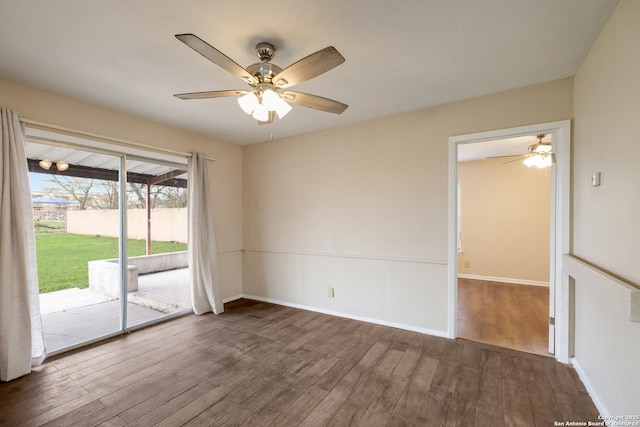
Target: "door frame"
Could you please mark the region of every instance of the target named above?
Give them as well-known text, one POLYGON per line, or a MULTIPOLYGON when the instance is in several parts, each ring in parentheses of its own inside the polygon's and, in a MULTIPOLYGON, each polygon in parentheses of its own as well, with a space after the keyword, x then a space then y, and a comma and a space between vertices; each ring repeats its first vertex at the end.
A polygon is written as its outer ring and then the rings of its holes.
POLYGON ((449 137, 448 222, 448 320, 447 337, 453 339, 457 337, 458 262, 457 245, 458 226, 457 221, 457 181, 458 145, 500 139, 544 133, 552 135, 552 144, 556 162, 551 168, 553 184, 551 189, 550 266, 549 317, 555 319, 555 327, 550 324, 549 348, 559 362, 568 363, 570 354, 570 316, 569 279, 562 274, 562 256, 569 253, 570 247, 570 182, 571 120, 558 121, 454 136, 449 137))
POLYGON ((188 311, 180 311, 134 325, 128 325, 127 276, 128 267, 127 186, 127 161, 142 161, 182 167, 188 164, 187 157, 178 152, 159 152, 159 148, 139 145, 135 143, 58 126, 35 121, 21 120, 25 123, 27 140, 49 145, 108 155, 119 159, 118 233, 119 287, 120 291, 119 306, 119 326, 117 330, 53 351, 47 352, 47 357, 51 357, 107 339, 150 326, 183 315, 188 311))

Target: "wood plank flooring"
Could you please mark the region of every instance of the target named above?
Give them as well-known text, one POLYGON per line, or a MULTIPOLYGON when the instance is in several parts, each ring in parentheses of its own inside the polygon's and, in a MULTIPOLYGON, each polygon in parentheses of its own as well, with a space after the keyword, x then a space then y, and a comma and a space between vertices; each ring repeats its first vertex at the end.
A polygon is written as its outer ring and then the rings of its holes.
POLYGON ((187 316, 53 358, 30 374, 15 381, 0 384, 0 425, 5 426, 206 426, 293 426, 552 426, 554 421, 597 421, 597 412, 574 370, 549 358, 463 340, 452 340, 250 300, 239 300, 225 305, 224 315, 187 316))
POLYGON ((548 350, 549 289, 545 287, 521 285, 459 278, 458 283, 458 336, 467 339, 542 355, 551 356, 548 350))

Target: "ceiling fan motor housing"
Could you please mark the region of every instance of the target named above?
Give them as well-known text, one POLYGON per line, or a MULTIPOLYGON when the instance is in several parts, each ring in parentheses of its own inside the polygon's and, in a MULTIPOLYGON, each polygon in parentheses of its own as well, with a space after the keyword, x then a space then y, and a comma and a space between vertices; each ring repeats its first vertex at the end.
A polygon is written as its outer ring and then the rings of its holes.
POLYGON ((261 63, 256 63, 249 66, 246 69, 249 73, 255 77, 262 83, 269 83, 272 81, 273 77, 282 72, 282 69, 278 66, 274 64, 266 62, 259 62, 261 63))

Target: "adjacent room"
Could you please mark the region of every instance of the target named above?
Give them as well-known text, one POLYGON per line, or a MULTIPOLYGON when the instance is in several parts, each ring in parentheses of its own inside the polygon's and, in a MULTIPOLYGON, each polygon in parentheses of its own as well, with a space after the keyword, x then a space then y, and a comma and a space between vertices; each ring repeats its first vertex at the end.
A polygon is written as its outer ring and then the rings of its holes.
POLYGON ((639 178, 640 50, 640 2, 629 0, 446 1, 285 1, 256 5, 230 1, 9 1, 0 3, 0 146, 0 425, 238 425, 487 426, 640 425, 640 276, 639 178))
POLYGON ((541 134, 515 138, 466 144, 458 146, 458 280, 458 336, 472 340, 543 355, 551 355, 554 351, 549 346, 549 299, 551 270, 549 259, 552 245, 550 228, 552 191, 551 175, 552 155, 552 143, 549 136, 541 134))

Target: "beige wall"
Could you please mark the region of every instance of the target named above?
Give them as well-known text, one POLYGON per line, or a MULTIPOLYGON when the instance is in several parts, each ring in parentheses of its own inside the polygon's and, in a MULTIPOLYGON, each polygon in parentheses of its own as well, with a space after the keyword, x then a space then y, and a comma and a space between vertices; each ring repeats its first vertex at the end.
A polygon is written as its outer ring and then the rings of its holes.
POLYGON ((243 148, 244 258, 244 292, 261 297, 445 333, 447 328, 447 197, 448 137, 455 135, 567 119, 572 117, 573 79, 564 79, 422 110, 243 148), (335 298, 328 298, 329 286, 335 287, 335 298))
POLYGON ((239 147, 155 122, 125 114, 50 92, 34 88, 6 80, 0 78, 0 106, 11 109, 30 119, 57 125, 129 140, 155 146, 188 152, 201 150, 217 160, 209 163, 210 181, 223 282, 223 296, 228 297, 242 292, 242 204, 241 200, 242 184, 242 153, 239 147))
POLYGON ((520 161, 504 163, 512 159, 501 158, 458 163, 458 178, 461 184, 461 223, 463 253, 459 255, 458 272, 462 274, 502 279, 515 282, 540 282, 548 284, 550 273, 549 259, 550 241, 550 206, 551 194, 550 169, 529 168, 520 161))
MULTIPOLYGON (((640 284, 640 225, 640 168, 637 163, 640 158, 640 40, 640 2, 633 0, 621 0, 575 77, 575 138, 573 158, 573 254, 632 283, 640 284), (602 186, 590 187, 590 175, 595 172, 602 172, 602 186)), ((627 311, 612 305, 609 296, 616 291, 600 284, 575 281, 576 362, 585 374, 605 409, 612 414, 640 414, 640 365, 637 358, 640 353, 640 323, 630 322, 627 311)))
POLYGON ((640 259, 640 229, 637 225, 640 217, 640 126, 640 55, 638 51, 640 36, 640 14, 640 3, 636 1, 622 1, 576 76, 574 171, 573 175, 574 211, 573 231, 574 237, 573 253, 633 282, 640 283, 640 270, 637 264, 640 259), (602 172, 602 186, 590 187, 590 175, 595 172, 602 172))

